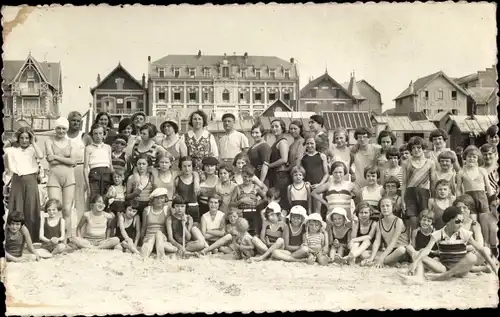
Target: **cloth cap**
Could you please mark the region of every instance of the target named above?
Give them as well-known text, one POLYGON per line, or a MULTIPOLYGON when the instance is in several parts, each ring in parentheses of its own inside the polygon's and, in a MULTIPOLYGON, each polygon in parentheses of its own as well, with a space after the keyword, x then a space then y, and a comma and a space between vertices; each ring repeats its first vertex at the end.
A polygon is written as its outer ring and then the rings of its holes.
POLYGON ((164 196, 168 196, 168 192, 167 189, 163 188, 157 188, 150 194, 149 199, 150 200, 151 200, 158 197, 164 196))
POLYGON ((442 221, 445 223, 447 223, 454 218, 459 214, 460 214, 460 209, 454 206, 450 206, 444 210, 442 217, 442 221))
POLYGON ((206 165, 215 166, 219 164, 219 161, 214 157, 205 157, 202 161, 202 165, 206 165))

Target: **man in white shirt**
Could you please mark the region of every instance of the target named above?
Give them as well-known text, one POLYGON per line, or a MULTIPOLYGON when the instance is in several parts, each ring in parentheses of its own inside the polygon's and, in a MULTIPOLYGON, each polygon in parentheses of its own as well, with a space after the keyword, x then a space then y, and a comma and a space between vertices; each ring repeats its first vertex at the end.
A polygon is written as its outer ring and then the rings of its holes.
POLYGON ((219 149, 221 162, 222 161, 226 163, 232 164, 235 156, 239 153, 245 151, 249 148, 249 142, 247 137, 242 133, 234 129, 235 117, 232 113, 227 113, 222 116, 223 127, 227 133, 219 139, 219 149))

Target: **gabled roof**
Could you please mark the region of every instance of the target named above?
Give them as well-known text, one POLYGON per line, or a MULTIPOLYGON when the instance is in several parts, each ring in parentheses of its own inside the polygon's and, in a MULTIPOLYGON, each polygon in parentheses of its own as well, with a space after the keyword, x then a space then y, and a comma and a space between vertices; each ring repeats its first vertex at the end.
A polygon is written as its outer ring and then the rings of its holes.
POLYGON ((478 73, 473 73, 459 78, 455 78, 454 81, 458 83, 457 84, 461 85, 462 84, 470 82, 478 79, 478 73))
POLYGON ((410 133, 413 132, 427 132, 435 130, 436 126, 431 122, 427 120, 419 120, 411 121, 410 117, 401 115, 393 116, 386 116, 382 115, 382 116, 373 115, 372 118, 374 118, 378 123, 382 123, 387 125, 390 130, 395 131, 402 131, 410 133))
POLYGON ((383 115, 392 115, 396 114, 396 108, 391 108, 389 109, 388 109, 381 114, 383 115))
POLYGON ((131 80, 132 80, 141 87, 143 87, 142 84, 123 67, 120 62, 119 62, 117 66, 102 79, 96 86, 90 89, 92 95, 94 91, 99 88, 101 84, 102 84, 114 73, 118 70, 120 70, 120 69, 125 72, 125 74, 129 76, 131 80))
POLYGON ((470 95, 476 103, 477 104, 487 104, 490 99, 495 95, 496 89, 495 87, 472 87, 467 89, 470 95))
POLYGON ((468 95, 467 91, 460 87, 455 81, 450 78, 442 71, 437 72, 418 79, 413 83, 413 94, 410 90, 410 87, 406 87, 406 88, 401 94, 393 100, 397 100, 412 95, 416 95, 430 83, 440 76, 444 77, 448 81, 458 90, 462 92, 463 94, 468 95))
POLYGON ((429 120, 434 121, 441 121, 445 116, 450 115, 452 114, 448 111, 442 111, 440 112, 435 115, 429 120))
POLYGON ((473 133, 476 135, 480 135, 481 133, 485 133, 488 128, 493 125, 498 125, 498 117, 495 115, 476 115, 472 116, 458 115, 451 115, 450 117, 457 125, 462 133, 473 133))
POLYGON ((365 80, 363 79, 360 80, 356 82, 359 84, 362 82, 369 86, 372 89, 379 94, 381 93, 375 88, 375 87, 365 80))
POLYGON ((199 66, 213 66, 218 64, 225 60, 227 60, 230 65, 238 65, 245 66, 243 65, 264 66, 268 66, 271 68, 277 68, 283 66, 290 68, 294 67, 296 65, 275 56, 253 56, 249 55, 245 61, 245 56, 239 55, 201 55, 201 58, 196 55, 168 55, 151 63, 156 65, 199 66))
POLYGON ((320 83, 325 80, 329 81, 335 85, 336 86, 342 89, 348 96, 354 100, 356 100, 356 97, 351 94, 348 90, 347 88, 340 84, 336 81, 326 72, 324 74, 318 77, 310 82, 300 90, 300 97, 304 97, 307 92, 308 92, 320 83))
POLYGON ((271 108, 275 106, 276 105, 281 105, 285 107, 291 112, 294 110, 288 105, 280 99, 278 99, 273 103, 268 106, 262 113, 261 116, 264 116, 266 112, 267 111, 271 108))
POLYGON ((7 85, 11 85, 20 75, 23 68, 26 63, 30 60, 34 63, 33 64, 40 74, 43 80, 45 80, 49 85, 58 90, 62 90, 61 79, 61 66, 60 62, 38 62, 30 53, 27 58, 23 61, 19 60, 3 60, 4 68, 2 74, 3 79, 7 85))

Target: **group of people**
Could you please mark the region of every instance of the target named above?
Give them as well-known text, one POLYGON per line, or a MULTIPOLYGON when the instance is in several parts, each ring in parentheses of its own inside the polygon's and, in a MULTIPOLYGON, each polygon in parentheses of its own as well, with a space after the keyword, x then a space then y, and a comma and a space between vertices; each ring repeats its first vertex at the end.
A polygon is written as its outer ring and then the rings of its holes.
POLYGON ((487 143, 478 148, 472 144, 462 151, 446 148, 448 134, 439 128, 430 133, 429 140, 416 136, 397 148, 395 135, 387 129, 376 135, 377 144, 373 144, 371 130, 362 127, 355 130, 352 146, 345 128, 336 128, 330 141, 322 115, 311 116, 307 133, 299 119, 288 126, 279 118, 273 120, 269 132, 258 122, 251 128, 252 146, 244 133, 234 130, 235 116, 228 113, 221 118, 226 133, 218 140, 207 130, 208 116, 198 109, 188 117, 189 131, 179 136, 179 123, 168 119, 158 127, 148 123, 144 112, 122 120, 116 131, 108 113, 100 112, 87 135, 81 131, 81 114, 73 112, 56 120, 55 132, 40 149, 33 132, 27 128, 19 129, 10 142, 6 142, 4 160, 9 179, 3 193, 9 197, 5 248, 7 261, 15 262, 49 257, 75 249, 115 249, 148 257, 154 252, 159 259, 170 253, 198 256, 220 253, 251 261, 270 259, 294 262, 374 266, 379 267, 410 261, 409 274, 400 276, 406 283, 422 283, 424 269, 437 273, 430 277, 438 280, 463 275, 472 270, 497 271, 498 173, 498 126, 491 126, 486 133, 487 143), (47 198, 42 204, 37 187, 42 180, 39 164, 44 157, 49 165, 46 181, 47 198), (275 136, 271 146, 264 137, 266 132, 275 136), (71 223, 73 209, 77 213, 78 224, 71 223))

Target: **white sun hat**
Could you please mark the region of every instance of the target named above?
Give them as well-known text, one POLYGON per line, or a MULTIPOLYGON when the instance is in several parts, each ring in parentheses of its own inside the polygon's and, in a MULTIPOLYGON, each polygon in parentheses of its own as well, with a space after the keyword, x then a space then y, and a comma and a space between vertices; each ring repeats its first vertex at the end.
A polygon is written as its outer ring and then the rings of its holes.
POLYGON ((307 212, 305 208, 299 205, 295 205, 297 206, 293 206, 290 210, 290 214, 289 212, 288 218, 290 218, 292 214, 299 215, 303 217, 304 219, 304 221, 307 217, 307 212))
POLYGON ((332 217, 334 213, 335 214, 342 215, 344 218, 346 223, 350 221, 349 220, 347 216, 347 212, 344 208, 338 207, 336 207, 332 209, 332 210, 326 217, 328 221, 333 222, 333 221, 332 217))
POLYGON ((267 214, 267 210, 270 209, 272 210, 272 212, 277 214, 281 213, 281 209, 280 205, 276 202, 272 202, 268 204, 266 208, 266 212, 267 214))
POLYGON ((306 224, 310 221, 319 221, 321 224, 323 229, 326 228, 326 224, 323 220, 320 214, 318 213, 313 213, 306 217, 305 224, 306 224))

